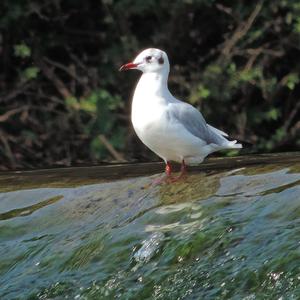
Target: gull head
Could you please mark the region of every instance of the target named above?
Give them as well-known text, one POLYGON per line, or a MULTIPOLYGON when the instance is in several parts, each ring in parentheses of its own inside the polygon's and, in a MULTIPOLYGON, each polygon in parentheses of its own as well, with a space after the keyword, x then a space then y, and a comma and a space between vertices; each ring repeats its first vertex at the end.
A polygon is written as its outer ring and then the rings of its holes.
POLYGON ((167 54, 163 51, 159 49, 153 48, 149 48, 145 50, 144 50, 140 53, 137 56, 133 61, 123 65, 119 69, 120 71, 132 69, 137 69, 143 72, 144 73, 169 73, 169 62, 167 54))

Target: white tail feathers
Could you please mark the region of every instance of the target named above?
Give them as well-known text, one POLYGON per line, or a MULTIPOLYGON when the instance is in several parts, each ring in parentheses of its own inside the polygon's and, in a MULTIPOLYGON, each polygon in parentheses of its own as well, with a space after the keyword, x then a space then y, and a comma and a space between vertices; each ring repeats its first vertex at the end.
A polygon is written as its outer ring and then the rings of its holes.
POLYGON ((218 135, 222 137, 223 141, 220 148, 220 145, 218 145, 216 146, 220 149, 239 149, 243 148, 242 144, 238 143, 237 145, 237 140, 230 141, 225 138, 226 137, 228 137, 228 134, 208 124, 207 123, 208 128, 213 132, 218 135))
POLYGON ((239 149, 243 148, 242 144, 238 143, 237 145, 237 140, 233 140, 235 141, 228 141, 227 147, 229 148, 238 149, 239 149))

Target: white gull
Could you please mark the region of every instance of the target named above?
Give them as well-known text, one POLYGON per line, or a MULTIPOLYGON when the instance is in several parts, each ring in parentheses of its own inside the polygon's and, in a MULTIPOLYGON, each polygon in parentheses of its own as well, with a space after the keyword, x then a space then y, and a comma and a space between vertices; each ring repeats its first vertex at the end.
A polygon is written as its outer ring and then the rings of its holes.
POLYGON ((170 92, 168 88, 168 78, 170 67, 168 57, 164 51, 154 48, 150 48, 143 51, 131 62, 121 66, 120 70, 137 69, 143 72, 142 76, 138 82, 133 96, 131 117, 132 123, 136 133, 142 142, 155 153, 165 161, 166 165, 166 173, 169 177, 171 173, 171 168, 170 161, 180 162, 182 166, 181 170, 183 175, 186 169, 185 165, 193 165, 200 164, 206 156, 213 152, 224 149, 237 149, 242 148, 242 144, 237 144, 236 140, 230 141, 226 138, 228 135, 222 131, 206 123, 201 113, 191 105, 175 98, 170 92))

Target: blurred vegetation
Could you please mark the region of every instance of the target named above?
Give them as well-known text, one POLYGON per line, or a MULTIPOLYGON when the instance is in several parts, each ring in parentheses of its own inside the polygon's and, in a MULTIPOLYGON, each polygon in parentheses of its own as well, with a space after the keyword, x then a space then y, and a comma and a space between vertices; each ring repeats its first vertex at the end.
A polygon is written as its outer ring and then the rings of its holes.
POLYGON ((117 67, 129 61, 144 48, 155 47, 167 50, 171 63, 170 88, 177 97, 188 101, 200 109, 209 123, 229 133, 234 137, 253 143, 252 149, 259 152, 297 150, 300 146, 300 74, 300 3, 296 1, 281 0, 275 1, 252 1, 246 4, 240 1, 190 0, 180 1, 86 0, 2 0, 0 5, 2 14, 0 21, 0 54, 1 60, 0 87, 0 164, 2 169, 41 167, 121 160, 143 160, 156 158, 137 139, 130 123, 130 98, 139 75, 136 71, 120 74, 117 67))

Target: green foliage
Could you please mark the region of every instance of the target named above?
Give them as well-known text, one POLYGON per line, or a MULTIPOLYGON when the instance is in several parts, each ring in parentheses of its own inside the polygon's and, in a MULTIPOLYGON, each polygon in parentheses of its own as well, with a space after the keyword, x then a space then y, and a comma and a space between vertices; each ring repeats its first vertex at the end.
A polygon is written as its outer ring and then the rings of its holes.
POLYGON ((296 73, 291 73, 286 76, 286 83, 285 83, 287 87, 291 90, 293 90, 295 87, 299 82, 299 75, 296 73))
POLYGON ((199 88, 199 94, 200 98, 204 99, 209 97, 210 95, 210 90, 202 85, 200 83, 199 88))
POLYGON ((280 113, 279 109, 275 108, 272 108, 272 109, 268 111, 265 113, 266 119, 267 120, 277 120, 279 118, 280 114, 280 113))
MULTIPOLYGON (((130 112, 130 98, 138 77, 131 72, 119 74, 118 67, 133 58, 142 49, 153 46, 167 50, 171 63, 170 88, 177 97, 188 101, 200 109, 209 123, 229 133, 234 138, 239 138, 253 144, 253 151, 299 150, 299 127, 300 61, 300 4, 296 1, 256 1, 248 3, 212 0, 162 1, 157 0, 134 2, 127 0, 86 1, 78 0, 55 1, 3 0, 5 15, 0 19, 2 66, 5 71, 1 76, 1 114, 11 112, 8 119, 1 124, 5 143, 0 145, 2 168, 8 168, 68 164, 115 159, 98 136, 103 134, 113 148, 128 158, 137 157, 150 157, 134 134, 128 117, 130 112)), ((226 155, 236 154, 227 151, 226 155)))
POLYGON ((36 67, 29 67, 25 69, 22 73, 22 75, 21 75, 24 80, 24 81, 28 81, 32 79, 35 79, 37 77, 40 70, 36 67))
POLYGON ((28 46, 23 43, 19 44, 14 46, 14 52, 15 56, 23 58, 31 56, 31 50, 28 46))
POLYGON ((123 107, 120 96, 112 96, 107 90, 99 89, 94 91, 86 97, 81 99, 78 99, 74 97, 70 97, 66 99, 66 103, 69 108, 79 111, 82 114, 86 116, 92 116, 89 121, 85 124, 84 131, 87 136, 91 137, 90 150, 93 157, 97 159, 104 159, 108 155, 107 150, 99 138, 99 134, 103 134, 109 136, 112 145, 117 149, 123 149, 124 145, 124 139, 125 133, 123 128, 117 126, 117 119, 114 113, 123 107))

